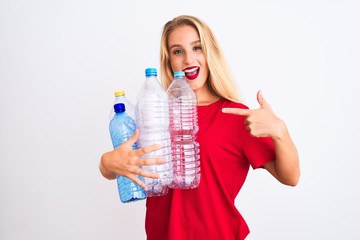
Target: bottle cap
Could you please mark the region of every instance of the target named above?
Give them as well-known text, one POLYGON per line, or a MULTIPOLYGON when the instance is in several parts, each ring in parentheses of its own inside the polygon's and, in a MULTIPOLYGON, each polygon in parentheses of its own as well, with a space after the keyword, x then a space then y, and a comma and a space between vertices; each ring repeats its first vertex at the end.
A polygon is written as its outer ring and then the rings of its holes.
POLYGON ((174 72, 174 77, 184 77, 185 75, 186 74, 182 71, 176 71, 178 72, 174 72))
POLYGON ((157 76, 157 69, 155 68, 147 68, 146 67, 145 72, 146 77, 151 76, 157 76))
POLYGON ((125 104, 123 103, 118 103, 114 105, 114 109, 115 113, 118 113, 125 112, 125 104))
POLYGON ((125 95, 125 91, 123 90, 119 90, 121 91, 117 91, 114 93, 115 97, 122 96, 120 95, 125 95))

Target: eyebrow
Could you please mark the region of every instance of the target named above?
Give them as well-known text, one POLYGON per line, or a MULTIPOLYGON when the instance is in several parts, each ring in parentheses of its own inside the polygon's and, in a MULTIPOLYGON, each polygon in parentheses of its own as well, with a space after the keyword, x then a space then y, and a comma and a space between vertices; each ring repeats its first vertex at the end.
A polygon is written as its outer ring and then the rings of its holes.
MULTIPOLYGON (((190 45, 195 45, 199 43, 201 43, 201 41, 200 40, 196 40, 192 42, 191 41, 190 45)), ((181 47, 181 45, 179 44, 175 44, 171 46, 170 45, 169 50, 176 47, 181 47)))

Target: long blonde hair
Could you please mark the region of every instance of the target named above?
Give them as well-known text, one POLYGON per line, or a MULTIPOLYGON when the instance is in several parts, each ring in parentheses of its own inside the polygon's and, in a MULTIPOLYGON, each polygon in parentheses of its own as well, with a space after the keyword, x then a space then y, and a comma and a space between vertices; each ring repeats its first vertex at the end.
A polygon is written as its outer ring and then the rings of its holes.
POLYGON ((211 92, 220 97, 222 97, 232 101, 239 102, 241 99, 238 88, 222 51, 216 39, 209 26, 203 21, 193 16, 185 15, 181 15, 166 23, 163 28, 160 46, 160 63, 161 81, 165 89, 167 89, 171 83, 173 78, 173 73, 170 62, 168 45, 167 43, 170 33, 178 27, 186 25, 194 27, 197 31, 199 35, 202 47, 207 63, 209 70, 209 76, 206 82, 208 85, 211 92))

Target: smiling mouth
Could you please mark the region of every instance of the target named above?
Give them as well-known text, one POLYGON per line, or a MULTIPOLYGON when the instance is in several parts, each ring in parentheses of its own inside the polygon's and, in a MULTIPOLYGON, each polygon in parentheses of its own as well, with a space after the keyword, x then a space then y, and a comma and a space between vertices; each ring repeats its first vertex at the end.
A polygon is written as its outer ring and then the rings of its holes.
POLYGON ((186 78, 189 80, 193 80, 196 79, 199 74, 200 70, 200 68, 198 67, 191 67, 193 68, 188 68, 184 70, 186 78))

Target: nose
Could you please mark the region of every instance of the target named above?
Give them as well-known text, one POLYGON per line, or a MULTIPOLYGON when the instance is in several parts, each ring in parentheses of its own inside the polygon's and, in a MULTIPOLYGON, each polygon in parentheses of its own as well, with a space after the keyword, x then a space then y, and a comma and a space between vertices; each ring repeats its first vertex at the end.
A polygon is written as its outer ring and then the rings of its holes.
POLYGON ((187 52, 185 56, 185 64, 189 65, 193 63, 195 58, 194 54, 191 52, 187 52))

